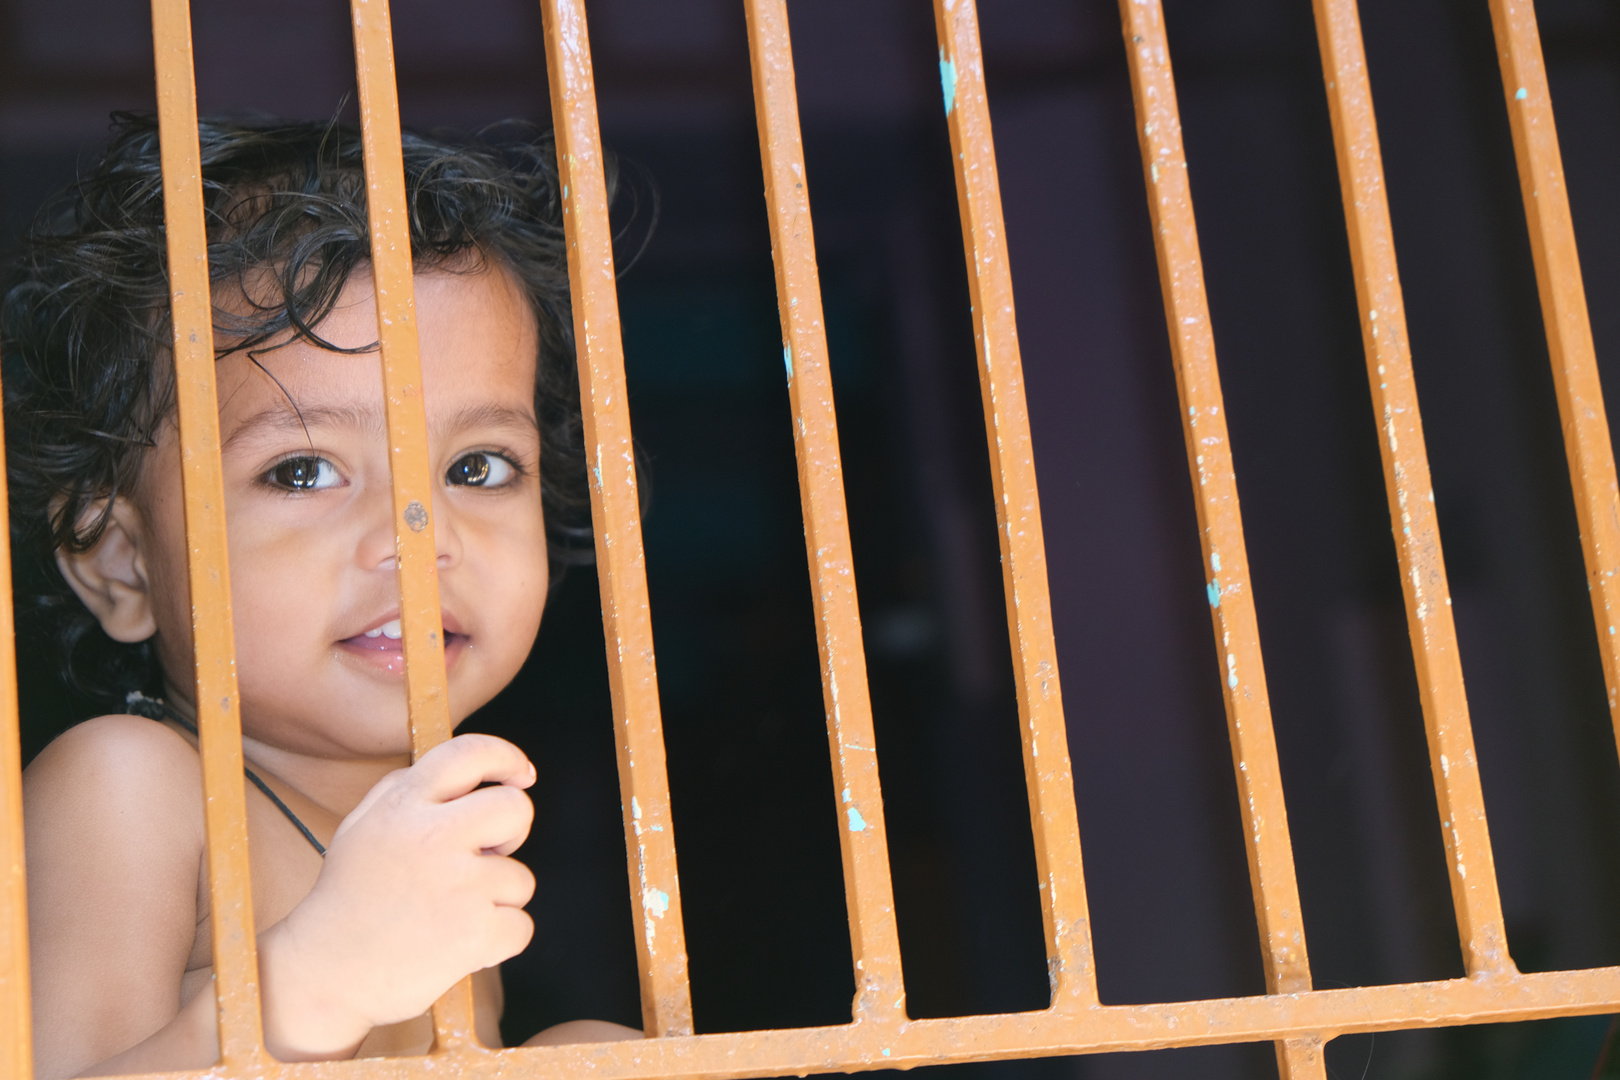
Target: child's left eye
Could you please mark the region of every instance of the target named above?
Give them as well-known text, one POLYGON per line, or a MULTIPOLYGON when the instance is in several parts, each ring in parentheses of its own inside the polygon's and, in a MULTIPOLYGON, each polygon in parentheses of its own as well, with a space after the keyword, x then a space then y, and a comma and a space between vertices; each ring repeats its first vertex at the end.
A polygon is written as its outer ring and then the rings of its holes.
POLYGON ((514 466, 501 456, 486 452, 473 452, 465 455, 455 461, 447 471, 446 480, 449 485, 493 488, 502 486, 511 480, 517 472, 514 466))

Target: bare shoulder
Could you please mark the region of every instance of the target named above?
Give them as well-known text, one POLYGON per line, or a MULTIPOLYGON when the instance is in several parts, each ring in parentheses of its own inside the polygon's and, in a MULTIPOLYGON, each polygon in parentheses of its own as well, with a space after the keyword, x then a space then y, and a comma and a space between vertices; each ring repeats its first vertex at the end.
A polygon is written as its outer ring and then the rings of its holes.
POLYGON ((176 887, 194 886, 204 842, 200 764, 194 747, 165 725, 136 716, 110 715, 79 723, 49 744, 24 771, 23 787, 30 885, 48 893, 59 888, 117 894, 132 884, 172 877, 176 887), (122 871, 135 871, 133 882, 120 876, 122 871))
POLYGON ((56 738, 31 762, 24 774, 25 803, 31 823, 49 828, 58 823, 82 826, 96 821, 112 835, 128 839, 143 832, 181 844, 201 842, 200 766, 195 749, 169 727, 145 718, 126 715, 107 715, 80 723, 56 738), (195 830, 184 827, 188 818, 194 822, 195 830))
POLYGON ((200 768, 194 748, 175 732, 157 722, 133 716, 105 716, 76 725, 47 746, 24 771, 24 798, 31 950, 33 954, 36 1052, 42 1076, 73 1074, 136 1043, 167 1023, 178 1009, 180 982, 193 946, 198 919, 197 897, 203 847, 200 768))

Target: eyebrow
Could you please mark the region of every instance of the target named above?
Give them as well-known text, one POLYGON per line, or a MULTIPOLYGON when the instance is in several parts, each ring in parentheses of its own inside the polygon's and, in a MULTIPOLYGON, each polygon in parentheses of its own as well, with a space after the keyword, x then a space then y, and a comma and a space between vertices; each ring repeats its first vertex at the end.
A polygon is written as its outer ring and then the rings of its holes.
MULTIPOLYGON (((386 436, 386 424, 382 408, 372 405, 314 405, 296 409, 284 402, 264 408, 243 420, 222 443, 222 451, 262 433, 300 432, 322 429, 342 429, 378 436, 386 436)), ((431 423, 431 428, 438 434, 453 434, 473 428, 519 429, 526 433, 538 431, 539 425, 532 410, 491 403, 465 406, 443 421, 431 423)))

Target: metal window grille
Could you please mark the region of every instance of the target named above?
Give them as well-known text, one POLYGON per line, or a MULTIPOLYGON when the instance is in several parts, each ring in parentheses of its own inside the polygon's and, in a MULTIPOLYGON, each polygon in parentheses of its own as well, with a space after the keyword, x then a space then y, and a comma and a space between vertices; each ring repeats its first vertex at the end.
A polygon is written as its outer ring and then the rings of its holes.
MULTIPOLYGON (((588 447, 593 460, 591 486, 647 1040, 493 1051, 474 1037, 469 985, 464 981, 435 1006, 432 1069, 494 1078, 527 1072, 605 1078, 722 1078, 1273 1040, 1284 1077, 1324 1077, 1323 1042, 1346 1033, 1613 1011, 1620 1006, 1620 968, 1519 974, 1509 956, 1476 765, 1403 312, 1356 0, 1314 0, 1381 453, 1466 976, 1434 982, 1313 990, 1160 0, 1120 0, 1146 181, 1195 497, 1268 993, 1238 998, 1110 1007, 1099 1003, 1051 621, 1041 524, 974 0, 935 0, 942 90, 955 161, 1050 972, 1052 1001, 1046 1010, 1007 1015, 912 1020, 907 1017, 784 0, 744 0, 833 768, 856 987, 853 1020, 846 1026, 694 1036, 599 137, 583 0, 542 0, 588 447)), ((251 909, 188 0, 152 0, 198 687, 221 1066, 193 1077, 421 1077, 424 1059, 296 1065, 275 1063, 262 1047, 251 909)), ((1490 0, 1612 717, 1620 731, 1620 499, 1532 0, 1490 0)), ((418 754, 449 734, 388 0, 352 0, 394 500, 412 743, 418 754)), ((32 1071, 14 653, 0 648, 0 1080, 27 1080, 32 1071)), ((12 635, 9 575, 0 569, 0 641, 12 635)), ((0 528, 0 568, 9 567, 8 530, 0 528)))

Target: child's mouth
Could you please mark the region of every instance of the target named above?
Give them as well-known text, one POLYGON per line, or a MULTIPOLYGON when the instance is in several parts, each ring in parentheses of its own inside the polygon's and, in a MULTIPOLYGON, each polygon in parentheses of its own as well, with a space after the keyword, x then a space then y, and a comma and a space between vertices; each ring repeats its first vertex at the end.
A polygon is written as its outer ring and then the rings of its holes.
MULTIPOLYGON (((364 662, 393 674, 403 674, 405 669, 401 620, 396 618, 377 627, 338 642, 338 646, 364 662)), ((450 664, 459 654, 467 639, 467 635, 447 630, 444 632, 446 665, 450 664)))

